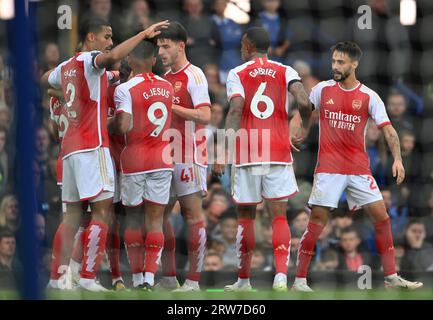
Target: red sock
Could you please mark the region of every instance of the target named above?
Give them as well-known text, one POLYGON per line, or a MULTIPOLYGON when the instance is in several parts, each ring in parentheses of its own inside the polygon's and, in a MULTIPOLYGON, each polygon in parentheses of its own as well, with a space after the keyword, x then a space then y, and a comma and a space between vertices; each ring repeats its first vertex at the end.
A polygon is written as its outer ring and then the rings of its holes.
POLYGON ((251 263, 253 252, 255 248, 255 238, 254 223, 254 219, 246 218, 238 218, 238 227, 236 237, 236 248, 238 259, 238 278, 245 279, 250 277, 251 263))
POLYGON ((124 239, 127 251, 129 261, 130 265, 131 274, 143 272, 144 266, 144 255, 143 257, 144 241, 142 235, 142 229, 137 229, 127 228, 125 231, 124 239))
POLYGON ((297 265, 296 277, 301 278, 306 278, 307 276, 308 270, 312 257, 314 254, 314 249, 316 242, 325 226, 311 222, 309 222, 307 228, 302 237, 300 241, 296 265, 297 265))
POLYGON ((84 241, 84 252, 82 265, 81 278, 94 279, 99 268, 105 250, 108 228, 108 226, 104 222, 91 220, 89 226, 84 232, 85 236, 84 241))
POLYGON ((54 237, 53 241, 52 258, 50 279, 54 280, 58 280, 66 271, 66 267, 69 263, 70 256, 72 249, 74 238, 75 230, 65 223, 61 223, 58 228, 54 237))
POLYGON ((276 270, 276 273, 282 273, 287 274, 287 270, 289 262, 289 258, 291 235, 286 216, 278 216, 273 219, 272 226, 272 236, 275 266, 276 270))
POLYGON ((172 277, 176 276, 175 253, 176 240, 175 237, 171 222, 169 220, 165 220, 163 225, 164 241, 164 247, 162 255, 162 276, 172 277))
POLYGON ((107 253, 109 260, 110 267, 112 279, 116 279, 121 277, 120 266, 120 241, 119 228, 119 224, 114 214, 112 224, 110 228, 107 240, 107 253))
POLYGON ((193 281, 200 281, 200 273, 202 270, 204 260, 204 256, 206 247, 206 231, 204 221, 200 221, 189 225, 188 236, 188 249, 189 269, 186 278, 193 281))
POLYGON ((394 251, 393 238, 391 228, 390 218, 389 217, 385 220, 377 223, 375 223, 375 239, 377 250, 380 256, 384 272, 384 276, 387 276, 396 273, 395 256, 394 251))
POLYGON ((160 262, 163 248, 164 244, 164 236, 163 232, 147 232, 147 234, 144 247, 145 247, 145 272, 156 273, 158 269, 160 262))

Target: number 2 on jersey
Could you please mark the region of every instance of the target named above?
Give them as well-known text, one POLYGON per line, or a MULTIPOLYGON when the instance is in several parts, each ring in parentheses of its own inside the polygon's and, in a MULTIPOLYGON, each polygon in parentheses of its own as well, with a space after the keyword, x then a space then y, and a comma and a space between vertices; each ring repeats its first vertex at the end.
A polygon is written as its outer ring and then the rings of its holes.
POLYGON ((274 103, 271 98, 263 94, 266 88, 267 83, 266 82, 262 82, 259 86, 251 101, 250 109, 251 109, 252 114, 256 117, 260 119, 266 119, 270 117, 273 113, 274 111, 274 103), (259 102, 263 102, 266 106, 265 110, 264 111, 260 111, 258 107, 259 102))
POLYGON ((377 189, 377 186, 375 181, 373 177, 372 176, 368 176, 367 180, 371 183, 370 184, 369 186, 371 190, 373 190, 377 189))
POLYGON ((70 111, 70 109, 73 105, 75 99, 76 93, 75 85, 69 82, 67 85, 66 92, 67 95, 69 95, 69 98, 67 102, 66 103, 66 107, 68 118, 76 118, 77 116, 76 111, 70 111))

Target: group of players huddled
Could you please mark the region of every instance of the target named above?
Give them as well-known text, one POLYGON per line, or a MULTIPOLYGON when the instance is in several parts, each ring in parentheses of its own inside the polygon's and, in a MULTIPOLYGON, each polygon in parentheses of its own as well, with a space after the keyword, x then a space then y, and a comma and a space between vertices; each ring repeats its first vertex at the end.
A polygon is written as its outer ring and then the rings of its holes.
MULTIPOLYGON (((202 201, 206 188, 206 173, 208 164, 205 135, 197 134, 210 121, 211 109, 207 81, 201 69, 191 64, 184 53, 188 35, 182 25, 173 21, 162 21, 151 26, 113 48, 112 30, 108 22, 94 17, 80 26, 81 48, 74 56, 42 76, 41 82, 52 96, 50 106, 52 127, 61 145, 57 166, 57 179, 62 191, 64 214, 53 241, 51 272, 48 288, 65 290, 77 287, 91 291, 107 291, 95 278, 104 254, 108 255, 114 290, 125 290, 119 266, 120 243, 119 226, 116 216, 123 205, 126 215, 124 239, 134 288, 150 292, 156 287, 181 292, 200 291, 199 282, 206 249, 206 229, 202 201), (188 227, 188 272, 181 287, 176 277, 175 238, 169 217, 177 200, 188 227), (158 54, 167 72, 161 77, 152 72, 158 54), (155 274, 161 265, 162 278, 155 285, 155 274)), ((311 113, 315 108, 320 114, 320 145, 312 194, 308 203, 312 208, 310 221, 301 241, 297 259, 297 271, 292 290, 311 291, 306 280, 309 263, 314 252, 315 243, 328 220, 329 212, 336 207, 342 192, 346 191, 350 208, 356 210, 362 207, 373 220, 376 232, 376 243, 382 262, 386 287, 414 289, 421 287, 423 283, 407 281, 396 274, 393 242, 389 219, 380 192, 371 174, 364 144, 364 135, 370 118, 382 129, 395 160, 392 170, 399 184, 405 179, 398 137, 389 121, 383 103, 376 93, 359 82, 354 75, 362 54, 358 46, 351 42, 340 42, 332 48, 332 68, 335 79, 319 83, 308 96, 296 71, 290 67, 268 59, 269 37, 263 28, 255 27, 247 30, 242 38, 241 53, 245 63, 231 70, 227 79, 227 95, 230 105, 225 128, 238 134, 225 144, 222 153, 233 158, 231 176, 232 197, 237 206, 238 226, 236 246, 238 261, 238 281, 225 287, 225 291, 250 291, 251 260, 255 244, 254 224, 256 205, 265 200, 272 221, 275 272, 273 290, 287 292, 287 272, 290 249, 290 231, 286 216, 287 199, 298 192, 291 155, 308 133, 311 113), (293 96, 299 108, 289 120, 289 96, 293 96), (241 131, 246 132, 247 139, 240 143, 241 131)), ((228 161, 213 162, 213 175, 223 175, 228 161)))

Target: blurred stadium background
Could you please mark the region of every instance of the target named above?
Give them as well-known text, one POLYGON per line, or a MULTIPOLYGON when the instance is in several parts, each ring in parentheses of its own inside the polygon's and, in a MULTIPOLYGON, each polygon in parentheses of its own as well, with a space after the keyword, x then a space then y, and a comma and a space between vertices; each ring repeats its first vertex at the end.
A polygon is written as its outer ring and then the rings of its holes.
MULTIPOLYGON (((60 191, 56 184, 55 169, 58 146, 50 137, 47 127, 49 114, 47 93, 38 90, 37 79, 27 93, 32 102, 26 110, 20 105, 19 66, 26 55, 26 47, 16 44, 28 41, 27 73, 35 79, 72 55, 78 44, 78 27, 80 19, 91 14, 106 18, 112 22, 115 45, 153 22, 164 19, 173 19, 182 22, 189 32, 188 53, 190 61, 204 69, 209 85, 212 103, 211 131, 222 128, 228 108, 224 83, 228 70, 241 63, 239 52, 242 30, 251 25, 261 24, 270 31, 272 42, 271 58, 290 65, 298 71, 308 92, 318 82, 331 77, 329 48, 338 41, 355 40, 365 52, 357 74, 362 82, 379 93, 385 104, 390 118, 400 137, 407 180, 399 187, 395 186, 391 171, 391 157, 380 131, 372 123, 367 133, 367 144, 373 173, 382 191, 392 221, 398 269, 406 277, 423 281, 427 291, 431 293, 433 284, 433 0, 403 0, 416 4, 416 21, 409 26, 401 23, 400 0, 305 0, 148 0, 30 1, 28 5, 30 34, 24 38, 23 16, 17 9, 15 18, 8 20, 8 5, 14 1, 0 0, 0 293, 0 299, 18 297, 14 294, 28 279, 28 263, 32 263, 31 254, 37 255, 37 281, 42 289, 48 281, 52 239, 61 217, 60 191), (31 175, 26 177, 35 185, 35 196, 23 186, 23 158, 22 147, 26 137, 33 140, 35 157, 29 160, 31 175), (58 7, 65 4, 72 8, 72 29, 61 30, 58 26, 58 7), (358 21, 363 15, 357 12, 361 5, 368 5, 372 14, 371 29, 359 29, 358 21), (34 122, 35 131, 19 122, 25 118, 34 122), (36 214, 33 234, 28 231, 33 210, 36 214)), ((362 211, 354 215, 349 212, 343 195, 340 205, 317 245, 311 276, 311 286, 343 290, 356 290, 359 276, 356 271, 358 266, 348 266, 344 257, 354 251, 362 257, 361 262, 373 268, 373 287, 381 288, 382 278, 374 241, 374 228, 362 211), (354 246, 346 245, 341 241, 348 233, 355 236, 354 246)), ((235 243, 236 217, 230 194, 230 178, 227 173, 222 179, 212 178, 209 170, 208 183, 209 192, 203 204, 207 218, 208 246, 202 288, 221 288, 235 279, 236 263, 235 243)), ((291 261, 289 267, 289 283, 293 280, 297 246, 308 222, 308 209, 305 205, 310 193, 318 145, 318 126, 316 117, 310 134, 301 147, 301 152, 294 154, 296 175, 301 192, 289 201, 288 217, 292 233, 291 261)), ((253 284, 260 289, 270 290, 273 266, 271 227, 265 207, 259 206, 256 224, 257 244, 253 259, 253 284)), ((187 262, 185 226, 176 205, 172 217, 177 239, 177 266, 181 281, 187 262)), ((126 284, 130 285, 128 261, 122 246, 121 265, 126 284)), ((105 260, 99 279, 104 284, 110 283, 109 266, 105 260)), ((164 295, 159 297, 177 300, 177 296, 164 295)), ((20 9, 24 9, 24 1, 18 1, 20 9)), ((408 297, 393 294, 395 299, 408 297)), ((89 295, 72 298, 93 298, 89 295)), ((331 294, 328 298, 342 298, 331 294)))

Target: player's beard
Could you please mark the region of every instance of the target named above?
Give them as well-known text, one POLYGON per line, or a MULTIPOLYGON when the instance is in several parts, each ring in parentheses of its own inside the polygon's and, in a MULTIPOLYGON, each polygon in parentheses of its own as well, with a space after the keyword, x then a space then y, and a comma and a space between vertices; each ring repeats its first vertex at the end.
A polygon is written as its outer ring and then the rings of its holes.
POLYGON ((350 69, 345 72, 341 73, 342 72, 334 72, 333 77, 333 79, 337 82, 342 82, 347 79, 350 75, 351 73, 351 69, 350 69), (340 75, 340 78, 337 78, 336 75, 340 75))

